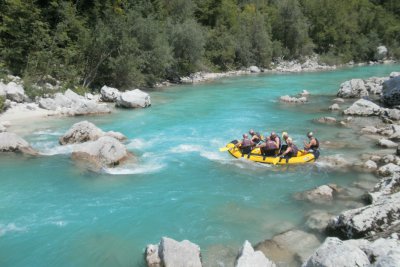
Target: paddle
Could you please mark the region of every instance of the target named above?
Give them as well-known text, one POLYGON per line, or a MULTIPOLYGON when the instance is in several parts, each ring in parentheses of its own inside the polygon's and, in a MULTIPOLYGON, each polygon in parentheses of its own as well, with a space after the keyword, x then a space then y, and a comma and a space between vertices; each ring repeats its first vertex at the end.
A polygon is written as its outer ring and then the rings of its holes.
POLYGON ((223 148, 219 148, 220 153, 221 152, 224 152, 229 150, 233 148, 234 147, 221 147, 223 148))

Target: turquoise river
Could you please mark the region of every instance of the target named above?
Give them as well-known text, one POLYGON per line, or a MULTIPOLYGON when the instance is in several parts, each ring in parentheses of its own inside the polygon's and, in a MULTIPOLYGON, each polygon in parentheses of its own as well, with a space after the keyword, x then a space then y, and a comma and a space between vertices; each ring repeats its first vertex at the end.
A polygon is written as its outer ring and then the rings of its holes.
MULTIPOLYGON (((227 152, 219 152, 218 148, 252 128, 262 132, 287 131, 300 146, 308 130, 312 130, 321 141, 349 140, 362 143, 367 149, 373 145, 357 137, 352 128, 341 128, 314 123, 312 119, 324 116, 340 116, 327 109, 342 82, 354 78, 365 78, 373 76, 388 76, 391 71, 399 71, 400 65, 376 65, 372 66, 339 69, 335 71, 294 74, 265 74, 234 77, 197 85, 182 85, 150 91, 152 107, 139 110, 117 110, 110 115, 42 120, 37 122, 29 122, 15 130, 46 156, 36 157, 7 154, 0 155, 0 266, 144 266, 143 252, 147 244, 158 242, 163 235, 179 240, 187 239, 200 245, 205 266, 230 266, 241 245, 246 239, 255 244, 288 229, 295 228, 307 230, 304 223, 306 214, 317 207, 303 201, 296 200, 293 195, 322 184, 335 183, 342 187, 347 187, 358 181, 373 181, 373 175, 331 169, 321 162, 300 166, 283 167, 258 164, 232 158, 227 152), (82 120, 89 120, 104 130, 120 131, 128 137, 127 148, 138 157, 138 162, 97 173, 87 170, 70 158, 71 148, 58 146, 58 139, 72 124, 82 120), (294 95, 306 88, 312 95, 308 104, 302 105, 281 104, 278 99, 282 94, 294 95)), ((361 153, 350 148, 330 149, 322 147, 322 155, 351 155, 361 153)), ((338 201, 331 205, 322 207, 333 213, 352 205, 344 201, 338 201)))

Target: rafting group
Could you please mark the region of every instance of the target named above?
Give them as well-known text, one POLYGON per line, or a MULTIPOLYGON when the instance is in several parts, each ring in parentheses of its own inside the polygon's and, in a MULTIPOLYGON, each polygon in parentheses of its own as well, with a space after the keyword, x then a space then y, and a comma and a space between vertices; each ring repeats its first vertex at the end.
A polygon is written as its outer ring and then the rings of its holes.
POLYGON ((317 138, 315 138, 312 132, 307 132, 308 142, 304 140, 304 148, 300 149, 295 145, 292 139, 287 132, 283 132, 281 137, 273 131, 270 135, 266 134, 265 137, 251 129, 248 134, 244 133, 241 140, 234 140, 227 144, 226 147, 220 149, 220 151, 228 151, 233 156, 237 158, 243 157, 256 162, 282 165, 287 164, 297 164, 313 162, 319 157, 319 142, 317 138))

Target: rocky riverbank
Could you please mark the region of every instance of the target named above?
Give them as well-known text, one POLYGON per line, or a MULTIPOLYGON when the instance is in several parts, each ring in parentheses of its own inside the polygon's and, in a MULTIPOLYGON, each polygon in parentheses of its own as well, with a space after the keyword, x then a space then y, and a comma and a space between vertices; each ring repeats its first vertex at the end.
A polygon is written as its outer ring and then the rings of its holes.
MULTIPOLYGON (((233 266, 302 266, 306 267, 321 266, 400 266, 400 191, 400 150, 398 141, 400 140, 400 96, 400 73, 395 72, 388 77, 374 77, 364 80, 357 79, 344 82, 340 87, 336 98, 332 100, 338 106, 330 109, 333 114, 332 120, 316 119, 322 123, 331 123, 344 122, 339 125, 360 133, 361 138, 368 138, 377 145, 370 153, 361 152, 357 158, 337 160, 333 157, 320 157, 321 164, 332 164, 335 168, 346 169, 350 168, 362 172, 372 172, 376 174, 377 180, 375 184, 354 184, 354 188, 341 188, 333 184, 325 185, 294 195, 297 200, 322 206, 331 204, 336 200, 353 201, 351 209, 343 211, 336 215, 328 213, 321 209, 307 215, 305 226, 308 230, 292 229, 252 246, 248 241, 244 242, 243 247, 239 249, 233 266), (364 191, 363 197, 357 199, 353 192, 364 191)), ((145 255, 148 266, 202 266, 200 247, 188 241, 178 242, 169 238, 163 238, 158 245, 148 245, 145 255)), ((280 101, 295 103, 300 101, 291 101, 287 96, 280 101)), ((327 143, 320 146, 331 145, 327 143)))

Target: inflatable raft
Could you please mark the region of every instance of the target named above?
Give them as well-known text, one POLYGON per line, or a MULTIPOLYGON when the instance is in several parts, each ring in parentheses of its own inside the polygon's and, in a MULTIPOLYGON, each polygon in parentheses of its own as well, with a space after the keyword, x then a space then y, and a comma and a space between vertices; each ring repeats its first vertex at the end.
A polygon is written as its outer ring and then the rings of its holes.
POLYGON ((307 163, 314 162, 316 159, 313 153, 306 152, 302 150, 299 151, 296 157, 286 158, 275 157, 267 156, 262 155, 259 148, 253 149, 250 154, 243 154, 239 148, 234 145, 238 142, 235 140, 226 145, 225 151, 226 149, 233 157, 238 158, 244 158, 252 161, 261 163, 282 165, 291 164, 302 164, 307 163))

